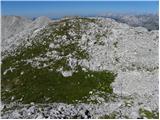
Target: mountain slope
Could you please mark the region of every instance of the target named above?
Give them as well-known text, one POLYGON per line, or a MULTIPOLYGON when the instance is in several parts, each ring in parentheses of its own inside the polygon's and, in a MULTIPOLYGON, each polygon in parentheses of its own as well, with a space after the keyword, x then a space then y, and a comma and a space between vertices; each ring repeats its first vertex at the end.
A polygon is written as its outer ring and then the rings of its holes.
POLYGON ((2 19, 2 40, 6 39, 12 36, 13 36, 21 31, 23 31, 32 21, 23 17, 15 16, 2 16, 1 21, 2 19))
MULTIPOLYGON (((146 117, 143 112, 149 111, 155 117, 157 117, 158 101, 158 31, 147 31, 147 29, 140 27, 134 28, 122 23, 118 23, 111 19, 97 18, 67 18, 51 23, 40 29, 33 30, 30 36, 24 39, 23 37, 15 37, 14 41, 22 41, 16 46, 9 44, 13 47, 10 49, 5 49, 9 46, 2 46, 6 51, 2 51, 2 101, 4 104, 12 102, 24 103, 18 107, 18 114, 25 108, 28 113, 32 112, 24 106, 35 107, 31 109, 36 111, 32 117, 33 119, 36 115, 43 119, 46 115, 52 118, 76 118, 80 117, 87 118, 97 118, 101 117, 112 118, 112 117, 119 118, 133 118, 146 117), (49 113, 45 113, 45 111, 37 111, 37 109, 41 108, 41 104, 49 113), (64 111, 62 115, 60 112, 62 107, 64 111), (47 104, 46 108, 42 105, 47 104), (52 108, 48 110, 50 105, 52 108)), ((18 118, 18 116, 14 116, 15 110, 8 104, 9 111, 3 111, 3 118, 9 118, 11 117, 18 118)), ((24 114, 25 119, 30 117, 26 114, 24 114)))
POLYGON ((2 54, 4 50, 5 51, 8 51, 14 47, 18 46, 21 43, 26 40, 30 36, 34 36, 39 30, 44 28, 47 25, 53 21, 48 18, 43 16, 41 17, 39 17, 33 21, 29 19, 23 17, 17 16, 2 16, 2 47, 2 54))

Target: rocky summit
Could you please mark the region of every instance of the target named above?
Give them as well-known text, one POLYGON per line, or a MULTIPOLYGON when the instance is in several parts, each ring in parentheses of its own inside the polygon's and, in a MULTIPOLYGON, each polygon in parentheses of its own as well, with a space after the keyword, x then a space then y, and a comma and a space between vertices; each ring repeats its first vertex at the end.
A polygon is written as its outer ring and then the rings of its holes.
POLYGON ((145 118, 159 118, 159 111, 158 99, 159 101, 158 78, 159 63, 158 60, 158 42, 159 38, 158 34, 159 30, 153 30, 149 31, 145 28, 141 27, 133 27, 126 24, 117 22, 113 19, 97 17, 68 17, 57 20, 51 20, 45 17, 40 17, 33 21, 14 16, 14 17, 7 18, 8 23, 2 19, 2 45, 2 49, 1 72, 2 76, 1 87, 1 112, 2 118, 74 118, 94 118, 109 119, 128 118, 132 119, 145 118))

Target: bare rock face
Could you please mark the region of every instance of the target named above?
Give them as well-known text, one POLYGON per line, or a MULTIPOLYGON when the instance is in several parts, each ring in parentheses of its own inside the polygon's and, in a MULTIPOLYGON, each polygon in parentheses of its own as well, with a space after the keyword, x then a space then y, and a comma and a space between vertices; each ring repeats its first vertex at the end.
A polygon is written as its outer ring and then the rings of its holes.
POLYGON ((16 16, 2 16, 2 20, 1 18, 2 24, 2 40, 5 39, 9 38, 20 32, 22 32, 24 30, 28 29, 39 28, 46 25, 50 22, 52 21, 48 18, 43 16, 41 17, 39 17, 33 21, 24 17, 16 16))
MULTIPOLYGON (((4 79, 9 78, 11 79, 10 74, 15 78, 11 81, 15 81, 14 85, 20 84, 23 89, 23 81, 20 82, 20 78, 25 79, 26 72, 31 73, 21 67, 23 66, 29 68, 36 74, 31 77, 27 75, 28 80, 32 79, 38 81, 38 76, 41 69, 43 74, 48 76, 41 76, 45 78, 49 76, 53 77, 57 75, 56 80, 59 76, 63 76, 61 80, 64 79, 68 80, 77 73, 80 78, 81 74, 85 75, 89 71, 110 71, 116 74, 114 81, 110 85, 113 91, 109 95, 105 92, 99 96, 100 92, 93 89, 89 92, 89 97, 86 97, 87 100, 91 100, 89 104, 87 103, 79 102, 75 104, 57 103, 59 102, 48 104, 17 104, 15 100, 17 95, 13 93, 15 96, 8 96, 12 99, 10 104, 5 104, 7 97, 5 97, 9 90, 13 91, 10 83, 1 82, 4 88, 2 89, 4 93, 2 97, 3 103, 2 114, 2 118, 107 118, 153 118, 158 118, 158 107, 159 109, 158 100, 159 99, 158 92, 158 72, 159 68, 158 57, 158 30, 149 31, 145 28, 141 27, 132 27, 126 24, 116 22, 115 20, 106 18, 67 18, 53 22, 45 17, 39 17, 34 21, 27 23, 26 29, 10 38, 5 40, 5 42, 2 41, 2 74, 4 79), (83 69, 79 72, 77 66, 81 67, 83 69), (8 84, 8 88, 4 86, 8 84), (48 73, 52 73, 53 71, 54 75, 48 73)), ((89 78, 95 79, 94 72, 92 75, 88 74, 83 78, 85 81, 89 78)), ((44 95, 42 99, 46 100, 50 100, 49 95, 48 98, 44 95)), ((34 90, 39 90, 39 86, 34 86, 34 90)), ((25 97, 22 95, 21 99, 21 103, 25 97)), ((100 84, 101 89, 101 85, 104 89, 106 85, 100 84)), ((79 88, 81 83, 77 82, 79 88)), ((73 78, 77 80, 79 78, 75 77, 73 78)), ((60 85, 60 81, 56 82, 60 85)), ((17 87, 13 87, 15 91, 17 87)), ((104 75, 103 73, 100 77, 104 75)), ((82 86, 87 86, 86 84, 82 86)))
POLYGON ((13 36, 18 33, 24 30, 25 30, 25 29, 28 25, 32 23, 32 21, 26 18, 17 16, 3 16, 1 17, 2 25, 2 42, 5 38, 6 39, 13 36))

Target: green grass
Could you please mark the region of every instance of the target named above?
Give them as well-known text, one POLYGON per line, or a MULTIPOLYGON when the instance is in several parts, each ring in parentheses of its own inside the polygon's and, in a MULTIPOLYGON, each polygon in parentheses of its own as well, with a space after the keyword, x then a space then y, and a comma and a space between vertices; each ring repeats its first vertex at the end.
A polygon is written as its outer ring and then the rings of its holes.
POLYGON ((141 109, 143 108, 139 109, 139 113, 141 117, 145 117, 149 119, 158 119, 159 117, 159 112, 157 111, 149 111, 145 109, 141 109))
POLYGON ((108 115, 101 116, 99 119, 116 119, 116 113, 114 112, 108 115))
POLYGON ((84 99, 83 97, 89 97, 89 91, 96 89, 100 91, 104 91, 107 93, 112 93, 112 89, 110 85, 113 82, 114 78, 114 74, 109 72, 103 71, 95 72, 97 71, 89 71, 85 72, 80 69, 82 68, 78 68, 78 72, 69 77, 64 77, 59 73, 54 70, 50 72, 48 68, 38 69, 34 68, 29 65, 24 63, 12 72, 8 72, 7 74, 2 76, 2 100, 6 102, 10 102, 13 95, 15 98, 15 100, 19 100, 19 99, 23 98, 22 102, 25 103, 36 102, 34 103, 57 102, 74 103, 76 99, 77 100, 84 102, 86 102, 86 98, 84 99), (22 70, 25 74, 21 75, 20 74, 22 70), (46 98, 50 98, 48 100, 44 99, 46 98), (6 91, 7 88, 10 91, 6 91))
POLYGON ((91 22, 95 23, 96 21, 96 19, 88 18, 84 18, 86 17, 82 18, 79 18, 83 21, 81 22, 91 22))

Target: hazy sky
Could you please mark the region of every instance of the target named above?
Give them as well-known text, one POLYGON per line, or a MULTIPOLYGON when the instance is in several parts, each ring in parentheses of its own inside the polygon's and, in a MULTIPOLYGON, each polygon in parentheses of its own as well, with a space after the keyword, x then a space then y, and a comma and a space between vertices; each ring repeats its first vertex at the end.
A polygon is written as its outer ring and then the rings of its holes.
POLYGON ((69 1, 71 2, 58 1, 60 2, 54 1, 44 1, 46 2, 41 1, 37 2, 29 1, 5 1, 6 2, 3 1, 1 5, 2 9, 2 15, 13 15, 22 16, 35 17, 40 16, 57 17, 73 15, 92 15, 103 14, 107 12, 121 12, 126 13, 130 12, 134 13, 157 13, 158 11, 158 1, 131 1, 107 1, 95 2, 97 1, 91 2, 82 1, 80 2, 69 1))

